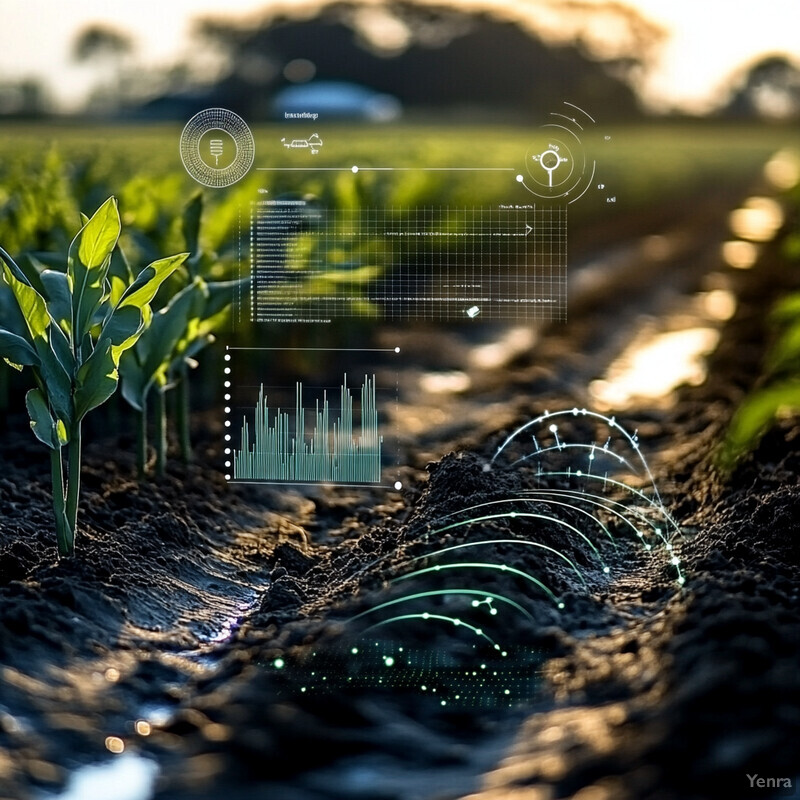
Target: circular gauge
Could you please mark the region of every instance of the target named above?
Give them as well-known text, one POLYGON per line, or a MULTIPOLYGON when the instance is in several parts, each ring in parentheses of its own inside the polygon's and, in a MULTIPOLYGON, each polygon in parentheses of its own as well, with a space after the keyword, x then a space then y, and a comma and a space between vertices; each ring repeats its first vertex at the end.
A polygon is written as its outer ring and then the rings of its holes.
POLYGON ((222 108, 211 108, 200 112, 190 119, 184 128, 180 140, 180 155, 185 168, 191 177, 199 183, 212 188, 221 188, 234 184, 246 175, 254 161, 255 147, 252 133, 243 119, 233 112, 222 108))
POLYGON ((537 196, 548 199, 567 198, 574 194, 579 194, 578 188, 582 182, 586 169, 585 155, 580 141, 572 132, 560 125, 544 125, 526 152, 525 165, 527 178, 524 182, 526 187, 537 196))
POLYGON ((538 129, 526 153, 524 169, 516 176, 516 180, 535 196, 547 200, 558 200, 568 203, 574 202, 584 194, 592 183, 596 167, 596 161, 586 154, 582 137, 588 128, 593 128, 596 123, 589 114, 573 104, 565 102, 563 109, 550 113, 550 120, 538 129))

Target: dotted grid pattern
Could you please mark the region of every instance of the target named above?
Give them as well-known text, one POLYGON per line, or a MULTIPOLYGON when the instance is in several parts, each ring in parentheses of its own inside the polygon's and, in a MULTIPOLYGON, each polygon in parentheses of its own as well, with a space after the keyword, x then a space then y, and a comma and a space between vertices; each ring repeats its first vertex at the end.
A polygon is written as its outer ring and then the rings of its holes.
POLYGON ((200 112, 190 119, 183 130, 180 140, 180 155, 185 168, 191 177, 202 185, 213 188, 222 188, 233 184, 245 176, 252 166, 255 153, 255 144, 251 131, 243 119, 233 112, 222 108, 211 108, 200 112), (199 144, 203 135, 212 130, 222 130, 229 134, 236 144, 237 152, 233 161, 225 168, 216 168, 205 162, 200 154, 199 144))
POLYGON ((293 321, 324 322, 336 318, 364 318, 448 320, 471 319, 566 321, 567 237, 567 206, 369 208, 354 210, 327 210, 307 205, 303 200, 254 202, 251 206, 250 260, 252 281, 251 316, 255 322, 293 321))

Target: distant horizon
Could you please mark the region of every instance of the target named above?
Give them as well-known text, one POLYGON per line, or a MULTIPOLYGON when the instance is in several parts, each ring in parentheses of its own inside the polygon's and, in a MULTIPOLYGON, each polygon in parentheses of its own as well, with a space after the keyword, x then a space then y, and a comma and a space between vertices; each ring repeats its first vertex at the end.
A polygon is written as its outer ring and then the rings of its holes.
MULTIPOLYGON (((191 54, 191 21, 203 15, 234 19, 265 15, 280 9, 285 13, 312 13, 315 7, 328 4, 330 0, 226 0, 223 14, 218 0, 141 0, 134 4, 121 0, 77 0, 55 6, 48 0, 7 0, 4 30, 8 39, 0 50, 0 83, 32 78, 43 83, 59 112, 79 110, 98 78, 95 69, 73 63, 69 55, 76 35, 90 23, 105 23, 133 36, 137 61, 149 67, 166 67, 191 54)), ((645 104, 653 110, 704 113, 722 104, 736 75, 740 75, 760 57, 772 54, 783 55, 800 67, 800 39, 795 22, 800 22, 800 12, 796 0, 749 0, 734 5, 723 0, 671 0, 627 0, 623 3, 666 30, 666 38, 648 69, 636 86, 645 104)), ((424 4, 453 5, 464 11, 488 10, 517 21, 529 30, 535 30, 545 41, 574 35, 567 22, 559 23, 559 14, 567 7, 548 0, 420 0, 424 4)), ((605 0, 585 0, 586 4, 602 7, 605 0)), ((594 31, 594 38, 602 45, 605 41, 594 31)), ((381 0, 365 0, 378 6, 381 0)))

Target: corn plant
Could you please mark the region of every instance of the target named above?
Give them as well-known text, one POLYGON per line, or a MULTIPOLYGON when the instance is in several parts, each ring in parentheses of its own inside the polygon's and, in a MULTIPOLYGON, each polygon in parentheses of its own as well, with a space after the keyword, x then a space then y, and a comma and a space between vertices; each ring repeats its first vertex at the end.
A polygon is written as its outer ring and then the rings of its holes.
POLYGON ((180 388, 178 403, 178 424, 182 455, 186 461, 190 458, 189 422, 188 370, 196 364, 194 357, 208 344, 214 341, 213 332, 228 313, 233 289, 228 282, 207 284, 197 276, 189 285, 172 297, 168 304, 154 315, 149 327, 121 361, 122 395, 137 413, 137 464, 141 476, 145 474, 147 457, 147 430, 148 402, 152 392, 156 403, 155 424, 156 472, 163 475, 166 463, 167 434, 166 421, 166 393, 176 386, 180 388))
POLYGON ((137 464, 140 477, 146 474, 148 404, 152 396, 155 400, 155 431, 156 473, 163 476, 166 465, 167 441, 166 392, 176 388, 178 437, 182 458, 186 463, 192 458, 189 430, 190 391, 189 370, 197 366, 196 356, 215 339, 214 334, 224 323, 228 316, 235 292, 242 284, 237 281, 208 281, 202 276, 212 274, 217 264, 215 257, 201 248, 199 242, 200 223, 202 212, 202 197, 199 193, 186 204, 183 216, 184 239, 190 255, 186 261, 185 284, 153 318, 150 327, 124 356, 120 365, 123 397, 137 414, 137 464))
POLYGON ((162 282, 188 257, 186 253, 155 261, 141 271, 134 280, 126 281, 108 271, 120 232, 120 219, 115 199, 110 197, 83 226, 69 247, 65 272, 45 268, 39 275, 29 275, 0 247, 4 279, 16 301, 5 327, 0 328, 0 355, 18 370, 29 367, 36 385, 25 396, 33 434, 50 449, 56 534, 60 556, 73 554, 79 501, 83 418, 113 395, 119 382, 118 368, 121 355, 135 344, 152 318, 150 303, 162 282), (64 453, 67 467, 64 473, 64 453))

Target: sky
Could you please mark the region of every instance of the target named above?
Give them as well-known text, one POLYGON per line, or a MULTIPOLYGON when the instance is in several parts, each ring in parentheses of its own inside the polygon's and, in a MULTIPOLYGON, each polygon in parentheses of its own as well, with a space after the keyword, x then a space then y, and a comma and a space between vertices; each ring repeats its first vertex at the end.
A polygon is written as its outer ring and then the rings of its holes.
MULTIPOLYGON (((0 81, 30 76, 45 79, 62 108, 75 107, 85 96, 96 75, 91 68, 71 64, 70 53, 75 34, 88 23, 104 21, 134 35, 138 60, 150 65, 166 65, 187 53, 191 45, 188 35, 193 17, 205 14, 249 15, 267 7, 281 6, 290 9, 311 8, 316 0, 96 0, 0 0, 0 81)), ((668 31, 651 69, 644 77, 641 88, 649 105, 660 110, 675 108, 700 113, 714 107, 735 71, 766 53, 785 53, 800 63, 800 0, 623 0, 668 31)), ((500 12, 533 24, 545 19, 545 7, 558 7, 559 0, 459 0, 458 7, 494 7, 500 12)), ((550 34, 558 35, 558 25, 550 21, 550 34)), ((605 0, 587 0, 599 4, 605 0)))

